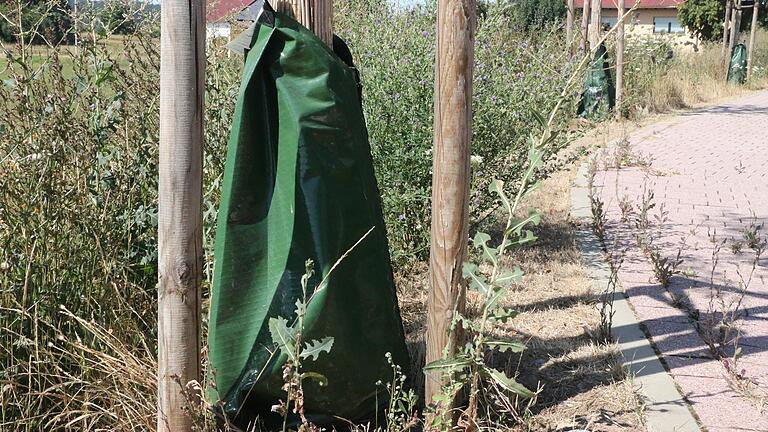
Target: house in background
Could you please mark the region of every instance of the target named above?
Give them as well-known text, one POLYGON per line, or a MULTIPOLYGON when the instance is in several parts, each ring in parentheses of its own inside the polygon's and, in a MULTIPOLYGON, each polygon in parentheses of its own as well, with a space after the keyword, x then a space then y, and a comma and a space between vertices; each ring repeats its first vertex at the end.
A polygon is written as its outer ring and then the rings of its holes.
POLYGON ((216 38, 224 38, 228 40, 244 29, 233 29, 233 22, 237 22, 237 15, 245 8, 251 4, 254 0, 208 0, 206 3, 206 39, 209 40, 216 38))
MULTIPOLYGON (((677 6, 686 0, 625 0, 625 10, 628 11, 636 5, 635 11, 631 12, 625 22, 625 28, 628 35, 643 35, 665 37, 674 44, 689 45, 697 44, 696 40, 690 32, 682 26, 678 18, 678 11, 677 6)), ((610 28, 617 23, 617 0, 602 0, 602 23, 610 28)), ((574 8, 583 10, 584 0, 574 0, 574 8)))

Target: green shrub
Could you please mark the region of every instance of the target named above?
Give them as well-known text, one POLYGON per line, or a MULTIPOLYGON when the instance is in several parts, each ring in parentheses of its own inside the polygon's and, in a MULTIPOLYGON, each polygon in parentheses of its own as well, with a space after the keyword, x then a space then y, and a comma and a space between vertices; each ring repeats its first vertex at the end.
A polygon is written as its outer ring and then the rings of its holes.
MULTIPOLYGON (((0 2, 0 14, 16 23, 21 20, 22 28, 30 34, 25 35, 26 42, 31 39, 34 43, 41 44, 49 43, 54 45, 62 42, 71 29, 72 21, 69 12, 68 2, 64 0, 28 0, 22 2, 20 6, 16 1, 6 1, 0 2)), ((0 39, 4 42, 16 42, 18 37, 19 29, 4 18, 0 20, 0 39)))
MULTIPOLYGON (((418 6, 399 12, 382 0, 349 0, 336 4, 338 11, 336 24, 341 36, 349 42, 362 76, 364 106, 377 176, 381 192, 393 257, 398 265, 427 258, 430 227, 432 144, 436 12, 434 5, 418 6)), ((514 19, 504 12, 504 6, 488 5, 485 18, 479 18, 476 41, 473 92, 473 170, 471 203, 472 221, 483 217, 478 210, 489 208, 493 198, 484 193, 492 176, 513 184, 520 177, 527 150, 527 132, 536 124, 532 110, 547 111, 553 106, 573 67, 566 59, 564 44, 556 26, 541 30, 534 36, 526 36, 513 28, 514 19)), ((556 129, 561 130, 570 119, 566 115, 555 124, 556 129)))

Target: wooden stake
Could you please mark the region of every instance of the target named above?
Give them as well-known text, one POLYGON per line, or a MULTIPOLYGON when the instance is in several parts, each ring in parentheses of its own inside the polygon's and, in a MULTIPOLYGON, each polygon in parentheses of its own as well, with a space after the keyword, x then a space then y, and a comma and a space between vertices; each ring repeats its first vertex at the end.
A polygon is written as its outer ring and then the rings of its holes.
POLYGON ((329 46, 332 47, 333 34, 332 25, 332 0, 278 0, 275 5, 275 11, 291 16, 304 26, 312 31, 329 46))
POLYGON ((201 0, 163 0, 161 16, 160 115, 158 224, 158 432, 189 431, 193 425, 192 418, 181 409, 187 404, 181 386, 193 380, 200 381, 200 288, 202 277, 202 155, 203 133, 205 42, 205 2, 201 0))
MULTIPOLYGON (((445 349, 450 357, 456 352, 458 337, 456 333, 449 333, 450 324, 455 310, 463 314, 465 302, 465 289, 462 279, 462 268, 465 258, 468 239, 468 213, 472 103, 473 52, 476 8, 474 0, 438 0, 436 79, 435 83, 432 212, 430 263, 430 276, 431 288, 428 298, 428 316, 426 350, 426 359, 428 363, 442 358, 445 349)), ((433 403, 435 395, 439 393, 443 384, 440 373, 430 372, 426 374, 425 395, 426 403, 433 403)))
POLYGON ((755 40, 756 30, 758 22, 759 6, 759 0, 754 0, 753 10, 752 12, 753 14, 751 24, 750 37, 748 50, 747 71, 747 79, 749 80, 752 74, 753 58, 755 40))
POLYGON ((730 34, 728 50, 728 57, 729 61, 735 45, 738 39, 740 33, 741 9, 741 4, 740 0, 736 0, 736 4, 731 14, 731 19, 730 34))
POLYGON ((732 0, 727 0, 725 14, 723 33, 723 40, 722 53, 725 59, 729 57, 731 52, 726 52, 729 42, 730 27, 730 23, 733 6, 732 0))
POLYGON ((579 47, 580 54, 586 52, 586 47, 588 39, 589 30, 590 10, 590 5, 591 0, 583 0, 582 16, 581 29, 581 37, 579 47))
POLYGON ((624 58, 624 23, 623 19, 625 11, 624 10, 624 0, 618 0, 617 10, 617 14, 616 45, 616 98, 615 109, 617 118, 622 118, 623 98, 623 80, 624 58))
POLYGON ((602 0, 591 0, 591 17, 589 25, 589 36, 590 50, 595 51, 598 47, 601 36, 601 30, 602 0))
POLYGON ((566 41, 568 49, 568 54, 572 56, 573 44, 573 38, 574 16, 574 0, 567 0, 567 10, 566 33, 566 41))

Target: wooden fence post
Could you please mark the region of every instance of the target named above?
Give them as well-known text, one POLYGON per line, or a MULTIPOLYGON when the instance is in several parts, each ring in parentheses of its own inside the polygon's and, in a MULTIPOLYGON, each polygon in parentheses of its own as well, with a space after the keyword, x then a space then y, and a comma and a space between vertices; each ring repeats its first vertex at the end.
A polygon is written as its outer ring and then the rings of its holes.
POLYGON ((735 5, 732 11, 731 16, 731 21, 729 42, 728 51, 727 55, 729 60, 734 47, 738 39, 740 33, 741 13, 741 0, 735 0, 735 5))
POLYGON ((573 52, 573 38, 574 16, 574 0, 567 0, 567 8, 566 31, 566 41, 569 57, 573 52))
POLYGON ((617 39, 616 46, 616 100, 615 107, 617 119, 622 117, 623 100, 623 83, 624 61, 624 23, 623 19, 625 11, 624 10, 624 0, 618 0, 617 9, 617 22, 616 37, 617 39))
POLYGON ((601 36, 601 32, 602 0, 592 0, 591 11, 591 17, 589 25, 589 35, 590 51, 595 51, 598 47, 601 36))
POLYGON ((589 32, 590 8, 591 0, 583 0, 582 14, 581 31, 581 37, 579 46, 579 50, 581 53, 585 53, 587 49, 587 44, 589 32))
POLYGON ((733 5, 733 0, 727 0, 726 5, 725 16, 724 20, 722 53, 725 59, 730 56, 730 52, 726 52, 729 43, 730 25, 731 16, 733 5))
MULTIPOLYGON (((430 257, 430 277, 431 287, 428 297, 428 314, 426 352, 427 363, 443 358, 444 348, 451 355, 455 354, 458 337, 456 333, 448 333, 454 310, 463 313, 465 301, 465 286, 462 280, 462 268, 465 258, 468 239, 468 212, 472 105, 473 50, 476 8, 474 0, 438 0, 436 76, 435 83, 431 240, 430 257)), ((433 402, 434 396, 440 392, 443 383, 439 373, 430 372, 426 374, 425 397, 427 403, 433 402)))
POLYGON ((275 10, 290 16, 307 28, 311 30, 322 40, 329 46, 332 47, 333 30, 332 29, 332 11, 333 7, 332 0, 278 0, 275 5, 275 10))
POLYGON ((759 6, 759 0, 754 0, 753 10, 752 12, 753 14, 751 24, 750 37, 748 51, 747 74, 747 80, 751 79, 752 74, 753 60, 754 47, 755 41, 756 30, 758 22, 759 6))
POLYGON ((192 418, 183 411, 186 401, 181 392, 182 386, 193 380, 200 380, 200 288, 202 277, 202 164, 205 46, 205 2, 201 0, 163 0, 161 12, 160 117, 158 225, 158 432, 175 432, 192 430, 192 418))

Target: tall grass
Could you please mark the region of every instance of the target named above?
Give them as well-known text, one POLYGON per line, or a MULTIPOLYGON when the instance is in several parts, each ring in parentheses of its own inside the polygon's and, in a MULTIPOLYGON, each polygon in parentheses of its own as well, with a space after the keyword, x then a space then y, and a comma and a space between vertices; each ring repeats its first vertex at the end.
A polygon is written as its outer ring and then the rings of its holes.
POLYGON ((744 86, 737 86, 725 82, 726 68, 719 42, 700 44, 695 51, 689 47, 674 47, 664 40, 650 37, 638 37, 628 39, 627 56, 628 62, 626 82, 628 100, 624 110, 628 116, 635 118, 652 113, 661 113, 684 108, 692 108, 704 103, 716 102, 726 97, 742 94, 746 91, 765 88, 768 84, 768 77, 765 72, 768 65, 768 31, 760 28, 757 32, 753 79, 744 86), (672 58, 666 58, 667 54, 672 49, 672 58))
MULTIPOLYGON (((11 18, 8 25, 27 42, 3 43, 5 59, 0 61, 0 354, 0 431, 78 430, 153 430, 155 413, 156 303, 156 228, 159 54, 157 17, 146 13, 134 32, 118 38, 102 23, 79 17, 80 46, 30 45, 40 26, 11 18)), ((427 255, 430 198, 435 6, 396 10, 381 0, 348 0, 337 3, 336 31, 349 42, 363 77, 365 111, 395 264, 401 272, 427 255)), ((552 26, 524 35, 512 29, 510 11, 502 4, 489 7, 478 27, 474 93, 473 191, 484 191, 494 176, 512 185, 519 181, 527 150, 526 137, 536 123, 530 108, 550 112, 575 65, 566 58, 561 27, 552 26)), ((629 55, 628 90, 630 114, 668 109, 734 93, 733 87, 718 83, 715 46, 696 56, 681 55, 669 62, 653 63, 641 54, 629 55)), ((212 245, 222 166, 239 80, 240 58, 229 58, 216 43, 208 51, 206 82, 204 201, 205 290, 213 273, 212 245)), ((477 209, 487 208, 493 199, 484 193, 472 192, 473 220, 484 217, 477 209)), ((573 128, 573 115, 565 114, 554 121, 553 130, 565 132, 573 128)), ((766 51, 761 49, 757 65, 762 81, 766 64, 766 51)), ((563 132, 552 148, 557 149, 568 143, 568 134, 563 132)), ((573 113, 577 98, 565 112, 573 113)))

